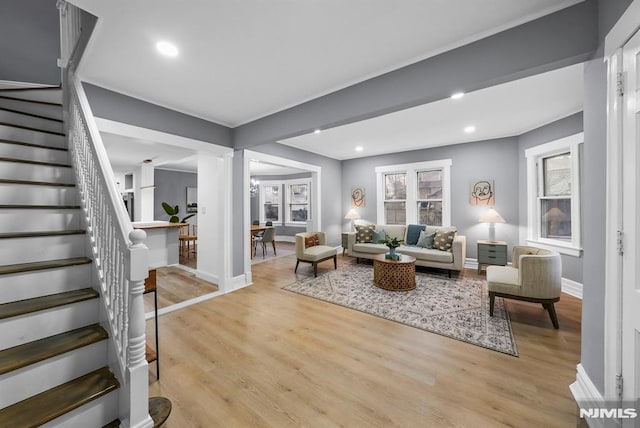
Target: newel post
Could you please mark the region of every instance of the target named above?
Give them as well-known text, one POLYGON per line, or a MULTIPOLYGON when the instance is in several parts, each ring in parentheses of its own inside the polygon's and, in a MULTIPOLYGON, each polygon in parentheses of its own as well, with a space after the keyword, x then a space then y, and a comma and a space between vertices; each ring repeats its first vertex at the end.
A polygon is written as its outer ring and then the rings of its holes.
POLYGON ((153 427, 153 422, 148 413, 148 365, 145 358, 145 347, 146 343, 144 306, 143 302, 144 282, 148 274, 148 248, 142 243, 146 238, 146 233, 142 230, 135 229, 128 234, 132 244, 129 248, 130 259, 128 269, 129 294, 127 363, 128 391, 128 420, 125 426, 134 427, 153 427))

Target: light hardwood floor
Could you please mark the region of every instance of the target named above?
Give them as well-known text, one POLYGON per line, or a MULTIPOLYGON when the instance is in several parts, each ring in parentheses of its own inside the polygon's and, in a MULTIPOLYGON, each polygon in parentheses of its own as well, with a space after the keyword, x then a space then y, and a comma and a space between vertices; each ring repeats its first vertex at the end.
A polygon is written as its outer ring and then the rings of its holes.
MULTIPOLYGON (((511 301, 507 303, 520 356, 516 358, 311 298, 281 290, 282 286, 313 274, 310 266, 302 265, 294 275, 295 257, 290 256, 252 266, 255 285, 160 317, 161 380, 155 380, 155 365, 150 365, 150 396, 161 395, 170 398, 174 408, 165 428, 202 427, 449 427, 576 427, 578 411, 567 386, 574 381, 580 350, 581 301, 565 294, 557 305, 560 330, 554 330, 547 314, 540 305, 511 301)), ((319 274, 333 267, 329 261, 319 265, 319 274)), ((354 259, 339 257, 339 268, 354 259)), ((476 276, 475 272, 468 270, 463 275, 476 276)), ((151 319, 146 331, 153 332, 151 319)))

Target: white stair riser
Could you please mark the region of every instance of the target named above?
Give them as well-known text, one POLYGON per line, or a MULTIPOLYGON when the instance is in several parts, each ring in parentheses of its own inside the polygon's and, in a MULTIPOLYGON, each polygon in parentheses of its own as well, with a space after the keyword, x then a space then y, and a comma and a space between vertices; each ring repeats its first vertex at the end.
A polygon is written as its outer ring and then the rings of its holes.
POLYGON ((60 104, 62 103, 62 89, 41 89, 35 88, 33 89, 28 89, 16 91, 9 91, 5 92, 6 96, 13 98, 27 100, 37 101, 60 104))
POLYGON ((62 123, 54 120, 50 120, 32 116, 10 111, 2 110, 0 107, 0 122, 40 129, 46 131, 51 131, 61 133, 64 131, 62 123))
POLYGON ((73 169, 68 167, 62 167, 30 164, 24 163, 0 161, 0 178, 7 179, 35 181, 58 183, 72 183, 75 181, 73 169))
POLYGON ((19 345, 92 324, 98 322, 98 298, 46 310, 0 320, 0 349, 4 349, 19 345))
POLYGON ((62 230, 79 229, 81 224, 81 209, 75 209, 60 210, 40 209, 35 210, 29 209, 0 209, 0 233, 23 232, 39 232, 51 230, 62 230))
POLYGON ((106 340, 92 344, 23 368, 1 375, 0 380, 4 393, 0 395, 0 409, 47 390, 98 369, 106 365, 107 346, 106 340))
POLYGON ((86 236, 83 234, 72 235, 36 237, 4 239, 0 240, 0 259, 3 265, 26 263, 39 261, 81 257, 85 256, 85 240, 86 236))
POLYGON ((43 145, 53 147, 66 148, 66 143, 65 136, 20 128, 4 125, 0 125, 0 139, 43 145))
POLYGON ((116 390, 91 402, 48 423, 41 426, 40 428, 56 428, 60 427, 69 428, 98 428, 103 426, 118 418, 119 398, 118 394, 122 390, 116 390))
POLYGON ((78 205, 78 195, 75 187, 40 186, 38 185, 20 185, 0 183, 0 205, 78 205))
POLYGON ((24 160, 69 164, 69 159, 67 151, 56 150, 24 146, 16 144, 4 143, 0 141, 0 157, 24 160))
POLYGON ((91 283, 91 264, 84 264, 82 265, 71 266, 60 268, 48 269, 5 275, 0 275, 0 303, 4 303, 47 295, 60 293, 89 287, 91 283))
POLYGON ((42 104, 22 100, 3 98, 0 94, 0 108, 6 108, 51 118, 61 120, 63 119, 63 114, 61 106, 42 104))

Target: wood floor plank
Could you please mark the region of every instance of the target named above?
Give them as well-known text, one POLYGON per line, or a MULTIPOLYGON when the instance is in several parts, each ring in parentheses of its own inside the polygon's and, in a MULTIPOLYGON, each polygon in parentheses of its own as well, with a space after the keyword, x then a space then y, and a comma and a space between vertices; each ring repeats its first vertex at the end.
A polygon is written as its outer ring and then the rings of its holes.
MULTIPOLYGON (((308 297, 282 290, 284 285, 313 275, 312 269, 300 269, 294 275, 295 255, 268 261, 252 266, 254 285, 159 317, 160 345, 163 355, 163 374, 160 382, 150 375, 150 395, 164 395, 173 401, 173 412, 164 427, 276 427, 298 426, 321 427, 412 427, 445 426, 468 427, 557 427, 576 426, 576 407, 567 386, 575 380, 575 367, 580 357, 581 301, 565 294, 556 306, 561 330, 553 329, 547 314, 540 305, 511 301, 506 301, 520 357, 510 356, 308 297)), ((319 264, 319 275, 333 268, 333 263, 319 264)), ((338 257, 339 267, 355 261, 348 257, 338 257)), ((463 275, 478 278, 476 271, 466 270, 463 275)), ((148 320, 147 332, 153 334, 153 320, 148 320)))

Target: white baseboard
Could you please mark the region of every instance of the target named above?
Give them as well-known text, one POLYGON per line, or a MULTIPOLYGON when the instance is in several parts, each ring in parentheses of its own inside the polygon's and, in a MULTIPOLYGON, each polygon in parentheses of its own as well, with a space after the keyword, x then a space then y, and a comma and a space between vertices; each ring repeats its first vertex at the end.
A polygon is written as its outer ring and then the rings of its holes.
POLYGON ((583 291, 583 285, 580 283, 564 278, 562 278, 562 292, 568 294, 577 298, 582 299, 583 291))
MULTIPOLYGON (((605 407, 604 398, 593 383, 581 364, 577 364, 577 368, 576 381, 569 386, 569 388, 576 403, 580 408, 580 403, 587 403, 596 407, 605 407)), ((600 419, 588 418, 586 420, 590 428, 603 428, 606 426, 605 419, 599 418, 600 419)))
MULTIPOLYGON (((251 281, 248 281, 248 277, 246 274, 242 274, 235 277, 229 278, 231 279, 227 282, 231 285, 229 289, 225 291, 227 293, 235 291, 253 284, 252 283, 251 281)), ((251 273, 250 275, 249 273, 249 279, 250 277, 251 273)))
POLYGON ((478 264, 477 259, 467 258, 465 259, 464 268, 477 270, 478 266, 478 264))

